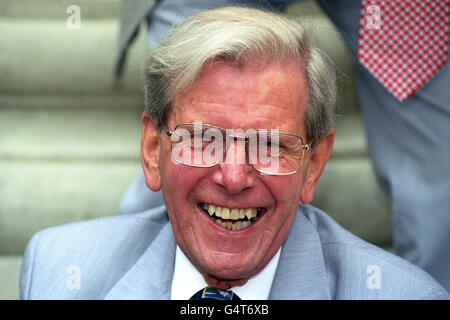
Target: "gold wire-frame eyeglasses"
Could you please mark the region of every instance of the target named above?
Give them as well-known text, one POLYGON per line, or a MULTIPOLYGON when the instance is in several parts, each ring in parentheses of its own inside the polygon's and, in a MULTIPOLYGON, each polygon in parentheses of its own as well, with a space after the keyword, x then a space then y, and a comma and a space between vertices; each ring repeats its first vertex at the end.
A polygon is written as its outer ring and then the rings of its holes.
MULTIPOLYGON (((176 162, 187 166, 201 168, 207 168, 216 166, 219 162, 204 164, 196 164, 181 160, 178 158, 174 157, 174 143, 179 142, 174 140, 174 136, 183 137, 183 135, 176 135, 177 130, 182 129, 186 130, 189 132, 194 132, 195 128, 203 133, 209 130, 215 130, 220 133, 222 137, 234 141, 245 141, 246 159, 249 159, 249 143, 252 139, 248 135, 242 136, 237 136, 231 135, 227 132, 229 129, 219 127, 206 124, 190 123, 178 123, 173 130, 168 129, 166 132, 167 136, 171 137, 171 149, 172 159, 176 162)), ((285 172, 278 172, 281 170, 279 166, 277 172, 269 171, 268 167, 264 168, 255 163, 251 163, 247 160, 247 165, 252 165, 255 170, 260 173, 266 175, 274 175, 281 176, 295 174, 303 164, 304 152, 311 150, 311 144, 303 144, 303 138, 300 136, 288 133, 281 132, 277 132, 278 139, 282 138, 282 140, 290 139, 294 144, 301 147, 301 154, 298 160, 294 161, 299 163, 292 170, 285 172)), ((271 134, 274 132, 270 130, 254 130, 255 134, 260 134, 262 131, 265 134, 271 134)), ((226 157, 226 147, 223 151, 223 156, 226 157)))

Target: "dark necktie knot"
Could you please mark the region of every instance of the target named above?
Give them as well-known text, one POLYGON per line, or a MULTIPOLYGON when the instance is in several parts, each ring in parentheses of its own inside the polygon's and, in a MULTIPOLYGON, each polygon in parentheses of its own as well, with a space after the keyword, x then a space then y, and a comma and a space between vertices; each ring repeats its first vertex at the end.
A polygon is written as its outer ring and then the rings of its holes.
POLYGON ((203 289, 202 289, 195 294, 189 299, 191 300, 241 300, 233 291, 229 290, 213 288, 208 286, 203 289))

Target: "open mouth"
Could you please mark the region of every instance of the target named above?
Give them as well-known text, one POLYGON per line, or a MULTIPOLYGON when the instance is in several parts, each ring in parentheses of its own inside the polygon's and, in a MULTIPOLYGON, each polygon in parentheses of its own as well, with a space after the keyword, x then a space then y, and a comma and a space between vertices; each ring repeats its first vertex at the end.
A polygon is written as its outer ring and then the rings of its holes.
POLYGON ((232 208, 222 207, 210 204, 200 203, 200 208, 212 219, 219 225, 230 230, 238 230, 243 229, 248 227, 256 221, 261 215, 265 209, 261 208, 232 208))

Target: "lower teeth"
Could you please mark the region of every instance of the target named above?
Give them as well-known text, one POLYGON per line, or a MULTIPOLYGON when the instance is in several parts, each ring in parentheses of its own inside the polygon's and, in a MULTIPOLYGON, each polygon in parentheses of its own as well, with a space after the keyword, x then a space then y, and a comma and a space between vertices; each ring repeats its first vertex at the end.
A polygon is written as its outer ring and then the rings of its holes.
POLYGON ((230 230, 239 230, 244 228, 247 227, 253 223, 249 221, 238 221, 234 222, 228 221, 223 221, 219 219, 214 219, 217 224, 230 230))

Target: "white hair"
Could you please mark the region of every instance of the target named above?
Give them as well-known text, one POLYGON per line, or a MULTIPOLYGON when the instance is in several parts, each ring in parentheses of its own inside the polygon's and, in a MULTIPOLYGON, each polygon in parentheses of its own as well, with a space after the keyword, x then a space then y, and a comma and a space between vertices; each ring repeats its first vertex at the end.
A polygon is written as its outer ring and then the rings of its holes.
POLYGON ((247 8, 229 7, 200 12, 174 27, 172 31, 150 54, 144 68, 145 113, 156 119, 160 128, 166 121, 172 105, 174 94, 187 91, 205 64, 214 61, 223 61, 237 67, 245 65, 246 61, 252 60, 265 65, 276 62, 299 61, 308 84, 309 97, 305 120, 308 135, 307 139, 313 146, 327 132, 332 128, 336 98, 336 90, 334 70, 318 50, 310 46, 306 33, 302 25, 297 19, 284 15, 247 8))

